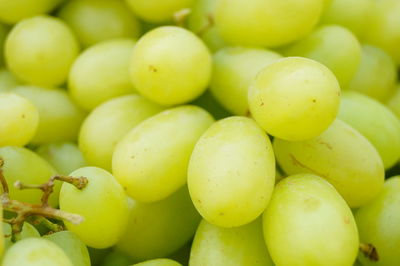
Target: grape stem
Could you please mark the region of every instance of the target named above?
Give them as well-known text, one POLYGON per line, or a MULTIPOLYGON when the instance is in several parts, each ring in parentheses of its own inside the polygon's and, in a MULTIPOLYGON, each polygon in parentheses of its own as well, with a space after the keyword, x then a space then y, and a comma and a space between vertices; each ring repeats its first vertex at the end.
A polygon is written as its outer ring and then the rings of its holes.
POLYGON ((371 244, 367 243, 360 243, 360 244, 359 248, 362 254, 367 258, 372 261, 377 261, 379 260, 379 256, 377 251, 375 247, 371 244))
POLYGON ((179 10, 174 13, 173 15, 173 19, 176 25, 180 27, 184 27, 185 23, 186 20, 189 15, 192 11, 190 8, 185 8, 180 10, 179 10))
POLYGON ((88 181, 86 177, 73 177, 56 175, 50 178, 48 182, 40 185, 28 185, 24 184, 19 181, 15 182, 14 186, 19 189, 39 189, 43 191, 43 194, 41 200, 41 204, 32 204, 10 199, 9 194, 9 187, 3 173, 4 160, 0 157, 0 181, 3 191, 3 192, 0 196, 0 200, 2 204, 3 210, 16 214, 15 217, 8 219, 3 219, 3 222, 10 223, 12 230, 12 241, 15 241, 19 239, 23 224, 29 217, 33 224, 42 224, 49 228, 52 231, 59 231, 64 229, 63 226, 53 223, 46 218, 50 218, 67 221, 76 224, 83 222, 83 217, 79 215, 66 212, 53 208, 48 204, 48 200, 53 190, 56 179, 57 180, 70 183, 79 189, 83 189, 87 185, 88 181))
POLYGON ((202 37, 208 30, 214 26, 215 22, 214 23, 214 18, 212 14, 208 14, 207 16, 207 20, 205 24, 199 29, 195 32, 198 36, 202 37))

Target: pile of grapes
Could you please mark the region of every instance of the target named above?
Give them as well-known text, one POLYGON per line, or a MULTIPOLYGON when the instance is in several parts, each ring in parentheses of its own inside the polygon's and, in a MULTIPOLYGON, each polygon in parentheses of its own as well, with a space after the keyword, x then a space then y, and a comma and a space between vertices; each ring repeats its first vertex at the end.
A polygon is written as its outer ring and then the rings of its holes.
POLYGON ((355 265, 400 266, 400 92, 399 77, 400 55, 400 0, 0 0, 0 217, 4 220, 0 232, 0 265, 5 266, 128 266, 350 266, 355 265))

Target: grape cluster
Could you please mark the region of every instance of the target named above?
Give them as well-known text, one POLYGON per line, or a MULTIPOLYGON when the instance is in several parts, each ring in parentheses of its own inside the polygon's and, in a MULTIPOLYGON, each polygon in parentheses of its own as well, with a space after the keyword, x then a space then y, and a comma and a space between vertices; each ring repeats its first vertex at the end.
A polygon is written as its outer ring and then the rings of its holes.
POLYGON ((400 0, 0 0, 0 202, 0 217, 4 220, 0 232, 0 260, 2 266, 273 266, 348 266, 359 265, 400 266, 400 86, 398 73, 400 64, 400 0))

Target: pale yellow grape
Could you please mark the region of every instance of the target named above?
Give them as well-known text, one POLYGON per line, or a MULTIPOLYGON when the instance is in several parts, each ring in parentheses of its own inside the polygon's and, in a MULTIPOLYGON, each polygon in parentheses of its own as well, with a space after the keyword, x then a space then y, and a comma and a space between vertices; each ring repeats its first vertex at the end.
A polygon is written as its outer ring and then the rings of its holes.
POLYGON ((131 265, 134 266, 182 266, 181 264, 173 260, 169 259, 152 259, 154 260, 150 260, 135 264, 131 265))
POLYGON ((226 46, 226 42, 223 40, 213 22, 215 10, 216 5, 218 1, 214 0, 197 0, 192 7, 188 19, 188 28, 193 32, 198 34, 208 47, 212 51, 214 52, 226 46))
POLYGON ((59 174, 64 175, 69 175, 73 171, 86 165, 86 163, 81 152, 76 144, 72 142, 56 142, 40 145, 35 151, 42 157, 48 161, 56 170, 59 174))
POLYGON ((219 265, 230 266, 272 266, 274 265, 269 256, 268 251, 263 238, 261 218, 253 222, 243 226, 231 228, 222 228, 211 224, 204 220, 200 224, 198 228, 192 245, 189 263, 190 266, 219 265))
POLYGON ((186 8, 190 8, 192 4, 195 0, 125 0, 125 1, 134 13, 140 18, 145 21, 158 24, 172 21, 176 12, 186 8))
POLYGON ((247 100, 248 88, 255 78, 258 72, 268 65, 282 57, 275 52, 267 50, 254 48, 234 47, 226 47, 215 53, 213 57, 213 71, 210 86, 210 90, 215 97, 227 110, 236 115, 245 115, 249 112, 247 100))
POLYGON ((28 99, 35 105, 39 112, 39 124, 37 132, 32 141, 32 143, 39 144, 61 141, 71 141, 76 140, 80 126, 86 114, 71 100, 66 91, 59 89, 48 89, 40 87, 28 86, 19 86, 12 91, 28 99))
POLYGON ((400 227, 398 226, 400 223, 400 176, 395 176, 386 180, 383 190, 376 199, 370 203, 358 209, 355 215, 356 220, 359 230, 361 242, 371 244, 376 248, 379 258, 377 262, 370 261, 361 254, 358 256, 363 265, 375 265, 379 266, 400 265, 400 254, 397 249, 400 245, 400 227))
POLYGON ((347 28, 353 32, 357 37, 361 38, 368 29, 368 25, 369 19, 371 15, 374 11, 374 4, 375 0, 333 0, 329 6, 324 12, 321 18, 321 23, 326 24, 335 24, 343 26, 347 28))
POLYGON ((19 85, 20 85, 20 83, 12 73, 8 70, 4 68, 2 69, 0 69, 0 93, 2 92, 6 92, 10 91, 15 87, 19 85))
POLYGON ((133 56, 131 57, 130 74, 132 82, 139 93, 157 103, 164 105, 173 105, 188 102, 201 95, 205 90, 209 83, 212 65, 211 56, 207 48, 199 38, 189 31, 182 28, 171 26, 163 26, 155 29, 145 34, 137 43, 133 51, 133 56))
POLYGON ((8 27, 0 23, 0 66, 3 66, 4 64, 4 54, 3 49, 4 51, 4 46, 5 40, 7 36, 9 29, 8 31, 8 27))
POLYGON ((59 246, 65 253, 72 262, 74 266, 91 266, 89 254, 87 248, 83 242, 73 233, 69 231, 61 231, 47 235, 45 235, 44 238, 51 241, 59 246))
POLYGON ((113 246, 121 237, 127 225, 129 212, 128 205, 128 199, 122 187, 109 172, 97 167, 83 167, 72 172, 69 176, 80 177, 82 176, 88 178, 88 184, 81 190, 68 183, 63 183, 60 193, 60 209, 64 211, 81 215, 85 220, 77 225, 65 221, 68 230, 74 233, 88 246, 101 249, 113 246))
POLYGON ((59 16, 71 27, 76 34, 79 41, 83 47, 87 47, 102 41, 118 38, 137 38, 140 33, 140 24, 124 2, 121 0, 71 0, 66 3, 59 12, 59 16))
POLYGON ((139 95, 127 95, 112 99, 100 105, 91 112, 82 125, 79 135, 79 146, 85 158, 90 165, 97 166, 107 170, 111 170, 112 154, 117 143, 133 128, 138 124, 149 117, 163 110, 163 108, 156 104, 151 102, 139 95))
POLYGON ((325 66, 313 60, 297 57, 289 57, 277 61, 262 69, 258 74, 249 89, 248 96, 248 101, 251 114, 260 126, 273 136, 283 139, 294 141, 306 140, 317 136, 323 132, 332 122, 335 118, 339 107, 340 97, 340 87, 333 73, 325 66))
POLYGON ((256 46, 265 46, 270 47, 284 45, 303 38, 307 34, 311 31, 318 21, 324 4, 322 0, 278 0, 217 0, 215 15, 216 28, 226 42, 237 45, 256 46))
POLYGON ((362 55, 360 64, 357 72, 349 84, 348 89, 360 92, 383 102, 387 100, 394 91, 397 77, 397 71, 395 63, 389 55, 379 48, 371 45, 362 45, 362 55))
POLYGON ((123 95, 133 93, 134 89, 129 76, 129 64, 131 55, 134 45, 134 41, 129 39, 118 39, 101 42, 85 50, 75 61, 70 71, 68 82, 68 86, 71 97, 83 108, 87 110, 91 110, 107 100, 123 95))
POLYGON ((18 78, 27 83, 38 85, 49 86, 60 85, 66 80, 69 70, 79 51, 79 46, 77 40, 68 26, 60 19, 48 16, 38 16, 25 19, 18 23, 9 33, 5 45, 5 57, 8 67, 18 78))
POLYGON ((203 133, 214 121, 210 114, 198 107, 194 106, 182 106, 164 111, 144 121, 135 127, 128 133, 124 137, 115 148, 112 160, 112 165, 113 173, 119 182, 124 186, 127 194, 136 200, 146 202, 152 202, 164 199, 176 191, 186 183, 188 165, 190 156, 197 141, 203 133))
POLYGON ((354 34, 344 27, 335 25, 328 25, 326 26, 321 26, 318 28, 305 38, 294 44, 286 49, 285 54, 288 56, 301 56, 316 60, 328 67, 335 75, 343 89, 347 86, 358 70, 361 59, 361 46, 354 34))
POLYGON ((164 200, 152 203, 142 203, 132 200, 128 225, 126 230, 122 237, 116 245, 116 250, 124 252, 132 258, 139 261, 154 258, 167 256, 176 251, 192 238, 201 219, 190 198, 187 187, 185 186, 164 200))
POLYGON ((340 110, 338 116, 341 120, 347 123, 358 131, 372 143, 380 155, 386 170, 398 162, 400 158, 400 120, 383 104, 371 98, 355 92, 345 92, 342 96, 340 110))
POLYGON ((37 130, 39 122, 39 113, 37 108, 28 100, 14 93, 0 93, 0 146, 24 146, 33 138, 37 130))
MULTIPOLYGON (((39 233, 34 226, 24 221, 23 225, 22 230, 18 237, 20 238, 17 240, 21 240, 27 238, 34 238, 32 237, 40 238, 40 234, 39 233)), ((4 249, 6 250, 11 247, 14 243, 11 239, 12 233, 11 225, 7 223, 3 222, 2 227, 2 236, 4 233, 4 249)))
MULTIPOLYGON (((3 174, 9 186, 10 193, 10 198, 16 200, 29 203, 40 203, 40 200, 43 193, 37 189, 19 190, 12 185, 17 181, 20 181, 25 184, 35 185, 39 185, 47 182, 56 172, 48 162, 35 153, 27 149, 20 147, 7 146, 7 147, 0 147, 0 156, 4 161, 3 174)), ((56 180, 54 190, 49 199, 50 205, 54 207, 58 205, 58 194, 60 189, 61 183, 56 180)))
POLYGON ((194 204, 204 219, 213 224, 223 227, 231 227, 243 225, 252 221, 263 212, 269 201, 275 183, 275 160, 271 143, 264 131, 251 119, 244 117, 229 117, 215 123, 204 133, 196 144, 190 159, 188 170, 188 187, 194 204))
POLYGON ((400 120, 400 85, 397 85, 397 87, 395 90, 394 94, 392 95, 387 103, 387 105, 397 116, 400 120))
POLYGON ((52 242, 48 240, 41 238, 27 238, 19 241, 10 248, 4 256, 3 259, 2 266, 60 266, 73 266, 71 261, 61 248, 52 242))
POLYGON ((343 199, 331 184, 319 176, 308 174, 300 174, 285 178, 276 186, 269 205, 263 216, 264 238, 273 261, 277 265, 305 266, 314 265, 325 265, 338 266, 351 265, 355 262, 358 251, 359 243, 357 227, 352 212, 343 199))
POLYGON ((273 143, 276 158, 279 164, 287 174, 312 173, 323 177, 333 185, 352 208, 360 207, 371 201, 378 195, 382 188, 384 180, 384 167, 378 152, 370 142, 356 130, 341 120, 337 119, 328 129, 319 136, 310 140, 299 142, 291 142, 282 140, 275 138, 273 143))
POLYGON ((30 17, 47 13, 56 7, 60 3, 64 0, 0 0, 0 20, 8 24, 14 24, 18 22, 23 19, 30 17))
POLYGON ((381 48, 387 52, 395 60, 398 65, 400 64, 400 27, 397 25, 400 25, 400 1, 396 0, 380 0, 375 3, 373 14, 372 18, 368 26, 368 30, 366 33, 365 41, 381 48))

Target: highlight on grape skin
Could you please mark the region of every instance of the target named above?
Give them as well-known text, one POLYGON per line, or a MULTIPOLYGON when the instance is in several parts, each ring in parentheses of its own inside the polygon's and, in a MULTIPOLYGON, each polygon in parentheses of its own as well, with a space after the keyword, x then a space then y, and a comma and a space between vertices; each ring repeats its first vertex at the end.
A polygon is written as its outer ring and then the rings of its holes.
POLYGON ((7 266, 372 266, 400 266, 400 0, 0 0, 0 217, 3 223, 0 229, 0 265, 7 266))

